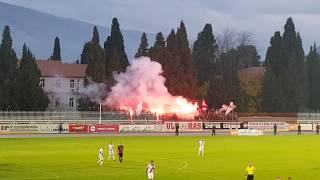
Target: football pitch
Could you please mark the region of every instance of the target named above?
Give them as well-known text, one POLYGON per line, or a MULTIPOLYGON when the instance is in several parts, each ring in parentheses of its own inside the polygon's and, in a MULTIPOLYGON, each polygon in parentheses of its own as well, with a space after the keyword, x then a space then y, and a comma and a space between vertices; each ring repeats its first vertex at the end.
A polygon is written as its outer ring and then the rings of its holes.
POLYGON ((240 137, 228 136, 204 136, 205 144, 205 157, 198 157, 198 149, 200 136, 194 137, 186 136, 182 137, 160 136, 131 136, 80 137, 38 138, 14 138, 0 139, 0 180, 75 180, 140 180, 147 179, 145 172, 146 167, 150 160, 154 160, 156 166, 155 175, 155 180, 244 180, 245 168, 248 162, 252 162, 256 168, 256 180, 272 180, 279 176, 283 179, 287 180, 289 176, 294 180, 315 180, 320 179, 320 136, 312 135, 297 136, 293 135, 281 136, 240 137), (107 161, 108 153, 107 146, 111 140, 116 146, 121 142, 124 146, 124 161, 121 165, 118 161, 107 161), (101 145, 105 145, 105 162, 104 167, 97 166, 98 152, 101 145))

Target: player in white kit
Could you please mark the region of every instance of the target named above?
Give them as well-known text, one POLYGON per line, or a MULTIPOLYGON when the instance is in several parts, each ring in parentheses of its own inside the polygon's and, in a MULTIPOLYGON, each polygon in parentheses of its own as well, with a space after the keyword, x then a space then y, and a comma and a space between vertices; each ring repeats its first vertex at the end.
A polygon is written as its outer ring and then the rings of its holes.
POLYGON ((148 163, 146 170, 146 173, 148 177, 148 180, 153 180, 154 179, 154 175, 155 165, 153 161, 151 161, 149 165, 148 163))
POLYGON ((109 153, 108 160, 112 159, 111 158, 115 161, 114 150, 114 144, 113 146, 112 141, 109 145, 109 153))
POLYGON ((99 165, 102 167, 103 167, 104 155, 104 150, 102 145, 99 151, 99 159, 97 163, 99 165))
POLYGON ((199 155, 203 157, 204 155, 204 141, 202 138, 199 142, 199 155))

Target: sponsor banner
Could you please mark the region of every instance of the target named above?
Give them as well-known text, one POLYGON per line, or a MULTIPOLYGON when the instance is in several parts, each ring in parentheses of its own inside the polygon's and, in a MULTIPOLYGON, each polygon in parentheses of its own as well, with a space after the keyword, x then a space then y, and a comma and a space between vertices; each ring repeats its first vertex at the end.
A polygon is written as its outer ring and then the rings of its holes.
POLYGON ((171 132, 175 131, 175 129, 176 123, 180 124, 179 125, 179 131, 184 132, 201 131, 202 131, 203 127, 202 129, 202 122, 171 122, 165 122, 165 127, 164 131, 171 132))
POLYGON ((289 131, 297 131, 298 127, 298 124, 288 124, 288 127, 289 131))
POLYGON ((156 125, 155 127, 155 131, 158 132, 165 132, 166 130, 166 126, 164 125, 156 125))
MULTIPOLYGON (((41 133, 60 133, 60 124, 41 124, 37 125, 38 127, 38 131, 41 133)), ((62 124, 61 134, 62 133, 68 133, 69 131, 69 125, 67 124, 62 124)))
MULTIPOLYGON (((0 132, 15 133, 60 133, 60 124, 39 124, 31 125, 23 124, 19 125, 13 124, 9 124, 11 125, 1 125, 0 130, 0 132)), ((68 133, 68 124, 62 124, 62 133, 68 133)))
POLYGON ((69 126, 69 133, 88 133, 89 131, 89 126, 87 125, 71 124, 69 126))
POLYGON ((216 129, 231 129, 229 128, 234 129, 247 129, 248 127, 247 123, 237 122, 231 122, 233 123, 229 122, 207 122, 203 123, 203 129, 212 129, 213 125, 214 127, 215 125, 216 129))
POLYGON ((300 124, 302 132, 303 131, 313 131, 313 124, 300 124))
POLYGON ((289 125, 287 123, 283 122, 248 122, 248 129, 254 130, 267 131, 272 131, 274 130, 274 126, 276 123, 277 127, 277 130, 280 131, 288 131, 289 129, 289 125))
POLYGON ((98 124, 96 125, 89 125, 89 133, 119 133, 119 125, 108 125, 102 124, 98 124))
POLYGON ((1 125, 0 131, 2 132, 6 132, 11 133, 9 132, 15 133, 13 132, 20 133, 36 133, 40 132, 38 130, 38 125, 29 125, 23 124, 19 125, 11 124, 9 125, 1 125))
POLYGON ((237 130, 233 130, 231 131, 231 135, 246 136, 259 136, 263 135, 263 131, 258 130, 244 129, 241 129, 237 130))
POLYGON ((119 128, 119 132, 155 132, 156 130, 156 125, 120 125, 119 128))

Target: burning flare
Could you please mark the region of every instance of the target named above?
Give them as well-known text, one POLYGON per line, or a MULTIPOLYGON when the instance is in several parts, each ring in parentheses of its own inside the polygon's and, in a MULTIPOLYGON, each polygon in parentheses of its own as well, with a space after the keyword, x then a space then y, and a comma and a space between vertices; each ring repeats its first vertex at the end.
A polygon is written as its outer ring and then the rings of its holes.
POLYGON ((161 75, 162 71, 162 67, 158 62, 152 61, 146 57, 142 57, 133 60, 131 65, 126 69, 125 73, 115 74, 114 78, 117 82, 111 89, 111 91, 104 103, 105 104, 114 108, 127 111, 131 116, 134 112, 138 115, 142 111, 154 113, 158 115, 165 114, 175 114, 180 117, 193 117, 198 115, 198 104, 190 102, 185 98, 181 96, 172 96, 168 91, 165 85, 165 78, 161 75))

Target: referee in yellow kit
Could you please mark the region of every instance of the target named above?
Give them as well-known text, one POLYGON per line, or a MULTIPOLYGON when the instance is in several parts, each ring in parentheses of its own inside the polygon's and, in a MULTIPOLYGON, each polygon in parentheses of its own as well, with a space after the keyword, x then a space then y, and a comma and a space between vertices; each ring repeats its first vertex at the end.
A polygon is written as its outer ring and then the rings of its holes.
POLYGON ((249 163, 247 167, 246 168, 246 174, 247 180, 254 180, 254 175, 256 170, 254 166, 253 167, 252 163, 249 163))

